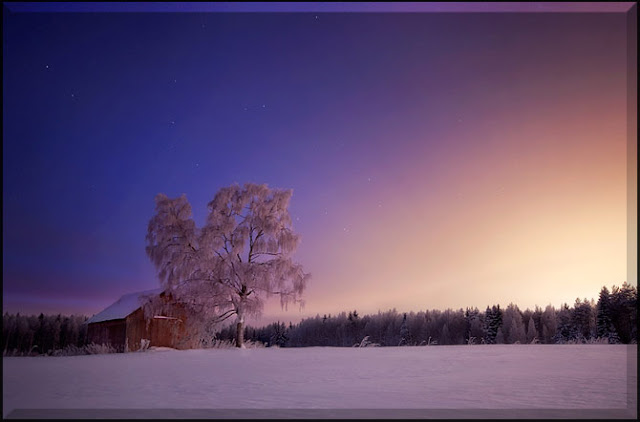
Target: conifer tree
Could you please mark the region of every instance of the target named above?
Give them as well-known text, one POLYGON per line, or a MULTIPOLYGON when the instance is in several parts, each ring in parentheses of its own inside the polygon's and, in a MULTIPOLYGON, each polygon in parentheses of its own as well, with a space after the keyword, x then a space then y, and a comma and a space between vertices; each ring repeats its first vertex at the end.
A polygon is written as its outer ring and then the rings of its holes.
POLYGON ((493 305, 490 309, 488 306, 485 315, 485 342, 488 344, 495 344, 498 330, 502 325, 502 319, 503 315, 502 311, 499 306, 493 305))
POLYGON ((567 304, 565 302, 557 313, 557 330, 553 340, 556 344, 561 344, 571 340, 572 339, 572 335, 571 314, 567 304))
POLYGON ((404 313, 403 320, 400 329, 400 341, 398 345, 400 346, 404 346, 409 344, 409 331, 407 325, 407 315, 408 314, 404 313))
POLYGON ((611 312, 610 295, 609 291, 606 286, 603 286, 599 294, 599 299, 597 305, 596 325, 597 337, 602 338, 609 338, 612 328, 612 324, 610 312, 611 312))
POLYGON ((529 320, 526 336, 526 339, 527 343, 532 343, 536 341, 537 337, 537 331, 535 325, 534 319, 532 316, 529 320))

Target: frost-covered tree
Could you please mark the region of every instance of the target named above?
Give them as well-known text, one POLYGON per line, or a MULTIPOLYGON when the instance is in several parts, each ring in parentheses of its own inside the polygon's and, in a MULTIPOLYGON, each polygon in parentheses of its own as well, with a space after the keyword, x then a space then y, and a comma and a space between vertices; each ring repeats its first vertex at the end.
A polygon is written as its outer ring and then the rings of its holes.
POLYGON ((535 326, 537 330, 537 335, 538 339, 543 339, 543 327, 542 318, 543 312, 542 308, 536 305, 531 317, 534 321, 535 326))
POLYGON ((465 336, 464 340, 465 344, 475 344, 480 342, 484 335, 480 313, 477 308, 467 308, 465 311, 465 336))
POLYGON ((547 305, 541 317, 542 327, 543 325, 542 332, 543 338, 545 343, 549 344, 554 343, 554 338, 557 332, 557 323, 556 312, 552 305, 547 305))
POLYGON ((505 339, 505 343, 511 344, 514 343, 526 343, 526 334, 520 311, 516 305, 512 303, 510 303, 504 312, 502 329, 505 339))
POLYGON ((301 296, 310 277, 291 257, 299 242, 299 236, 293 232, 288 208, 292 191, 271 189, 266 186, 247 183, 242 187, 236 184, 220 189, 208 205, 209 211, 204 227, 198 228, 192 218, 191 206, 184 195, 172 199, 163 194, 156 195, 156 212, 148 224, 146 252, 157 269, 161 285, 196 315, 204 319, 219 322, 236 315, 236 347, 243 347, 245 316, 261 314, 265 298, 275 295, 280 297, 281 304, 284 308, 290 303, 302 303, 301 296))

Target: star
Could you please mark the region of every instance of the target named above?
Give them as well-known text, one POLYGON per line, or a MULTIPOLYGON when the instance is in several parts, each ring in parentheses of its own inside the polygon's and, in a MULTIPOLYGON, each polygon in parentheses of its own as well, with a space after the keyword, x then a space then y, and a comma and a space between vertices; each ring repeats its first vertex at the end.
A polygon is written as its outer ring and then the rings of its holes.
POLYGON ((267 106, 264 104, 263 103, 262 108, 265 108, 267 106))
POLYGON ((315 19, 317 20, 320 18, 316 15, 315 14, 315 19))
POLYGON ((47 68, 45 69, 49 69, 49 65, 44 66, 47 68))
POLYGON ((372 182, 370 181, 372 180, 369 176, 368 181, 368 182, 372 182))
POLYGON ((170 122, 173 126, 175 123, 175 121, 170 121, 170 122))

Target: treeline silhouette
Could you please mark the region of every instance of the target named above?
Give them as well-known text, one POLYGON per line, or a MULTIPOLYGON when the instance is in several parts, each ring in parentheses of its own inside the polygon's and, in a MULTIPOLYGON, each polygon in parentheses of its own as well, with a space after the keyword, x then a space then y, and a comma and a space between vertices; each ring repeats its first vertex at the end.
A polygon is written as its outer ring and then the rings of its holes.
MULTIPOLYGON (((365 343, 382 346, 415 345, 509 344, 520 343, 564 344, 571 343, 637 343, 637 288, 625 282, 621 287, 613 286, 610 292, 605 285, 601 290, 597 302, 577 299, 573 305, 563 304, 558 310, 549 304, 544 310, 537 306, 533 309, 520 310, 517 305, 511 304, 504 309, 498 305, 488 306, 484 311, 474 308, 441 311, 437 310, 403 313, 394 310, 361 316, 355 311, 304 319, 297 324, 278 322, 259 328, 249 326, 245 327, 245 339, 262 342, 268 346, 290 347, 323 346, 351 347, 365 343)), ((222 340, 233 340, 236 328, 232 325, 221 330, 216 336, 222 340)))
MULTIPOLYGON (((577 299, 571 308, 565 303, 558 310, 549 305, 544 309, 537 307, 522 311, 512 303, 504 309, 497 305, 489 306, 483 311, 473 308, 441 311, 437 310, 403 313, 393 310, 362 316, 355 311, 304 319, 297 324, 274 323, 258 328, 249 326, 245 327, 245 339, 271 346, 287 347, 330 346, 349 347, 363 344, 386 346, 411 345, 431 345, 541 343, 548 344, 602 342, 609 343, 637 343, 637 288, 625 282, 621 287, 613 286, 610 292, 605 286, 600 291, 598 302, 577 299)), ((56 355, 68 350, 70 354, 82 354, 76 348, 84 348, 86 353, 104 353, 105 348, 87 348, 87 316, 76 316, 49 315, 29 316, 5 313, 3 317, 3 356, 56 355)), ((220 330, 216 335, 217 340, 234 340, 235 327, 231 325, 220 330)))
POLYGON ((52 354, 56 351, 71 347, 83 347, 86 343, 87 326, 85 322, 88 318, 84 316, 70 315, 72 316, 53 315, 25 316, 18 313, 14 315, 6 313, 3 316, 3 329, 2 338, 3 356, 14 356, 52 354))

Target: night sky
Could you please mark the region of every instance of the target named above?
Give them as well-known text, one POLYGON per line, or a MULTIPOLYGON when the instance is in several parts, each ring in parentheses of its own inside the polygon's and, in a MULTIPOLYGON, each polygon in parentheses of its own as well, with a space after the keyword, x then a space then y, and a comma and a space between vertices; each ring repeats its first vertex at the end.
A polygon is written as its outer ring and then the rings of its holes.
POLYGON ((295 257, 313 276, 306 294, 306 308, 282 311, 274 300, 265 310, 264 322, 275 318, 296 321, 305 316, 357 309, 362 314, 395 308, 402 311, 515 303, 523 308, 596 297, 601 286, 627 281, 627 113, 627 44, 625 15, 621 13, 166 13, 8 13, 5 8, 3 30, 3 310, 24 313, 97 313, 124 294, 159 287, 153 266, 145 253, 145 236, 157 193, 188 196, 198 226, 204 224, 206 205, 221 187, 251 181, 294 190, 290 211, 302 241, 295 257))

